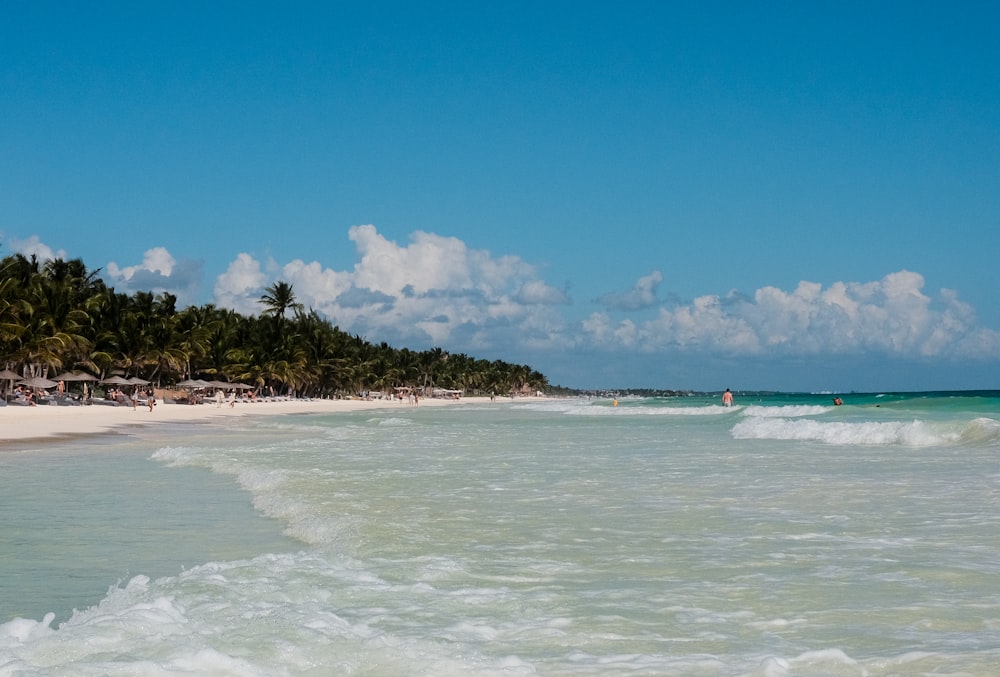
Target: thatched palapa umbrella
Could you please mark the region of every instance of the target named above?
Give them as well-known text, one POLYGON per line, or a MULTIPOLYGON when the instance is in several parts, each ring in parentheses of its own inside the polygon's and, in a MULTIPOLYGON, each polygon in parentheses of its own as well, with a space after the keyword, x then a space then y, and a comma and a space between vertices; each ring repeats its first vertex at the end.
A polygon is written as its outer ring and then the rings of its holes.
POLYGON ((8 381, 9 383, 5 384, 3 391, 6 392, 12 389, 13 382, 23 379, 21 375, 9 369, 0 370, 0 381, 8 381))
POLYGON ((67 371, 53 378, 54 381, 65 381, 69 382, 72 381, 76 382, 93 381, 98 381, 98 378, 89 374, 81 372, 73 372, 67 371))
POLYGON ((19 382, 19 385, 27 386, 32 388, 45 389, 56 387, 59 383, 43 377, 38 376, 28 379, 24 379, 19 382))
POLYGON ((130 381, 120 376, 115 375, 105 379, 104 379, 99 382, 104 385, 131 385, 130 381))

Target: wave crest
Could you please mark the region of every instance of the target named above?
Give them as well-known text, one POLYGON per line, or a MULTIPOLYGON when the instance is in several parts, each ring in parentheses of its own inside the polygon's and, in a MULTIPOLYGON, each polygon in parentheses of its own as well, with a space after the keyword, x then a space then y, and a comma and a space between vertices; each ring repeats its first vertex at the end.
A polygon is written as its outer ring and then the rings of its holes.
POLYGON ((956 443, 960 435, 947 430, 937 429, 924 421, 916 420, 908 422, 826 422, 799 419, 755 417, 745 419, 736 424, 730 432, 735 439, 758 439, 814 441, 838 445, 900 445, 914 447, 922 447, 956 443))
POLYGON ((819 405, 794 405, 772 406, 748 405, 742 412, 744 416, 751 417, 776 418, 788 418, 820 415, 831 411, 834 407, 819 405))
POLYGON ((623 399, 620 406, 614 407, 607 401, 583 402, 569 400, 557 403, 536 403, 517 405, 519 409, 560 413, 573 416, 715 416, 735 413, 745 408, 740 406, 726 407, 716 404, 697 406, 650 406, 644 402, 637 406, 629 406, 628 400, 623 399))

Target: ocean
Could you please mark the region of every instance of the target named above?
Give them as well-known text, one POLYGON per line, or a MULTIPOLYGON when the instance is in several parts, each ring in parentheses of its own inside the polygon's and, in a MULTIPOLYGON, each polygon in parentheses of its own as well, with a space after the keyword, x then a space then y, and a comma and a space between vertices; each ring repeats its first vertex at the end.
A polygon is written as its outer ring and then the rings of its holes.
POLYGON ((318 415, 242 418, 231 422, 147 428, 136 435, 110 435, 0 449, 0 676, 12 675, 423 675, 934 676, 1000 675, 1000 392, 842 394, 844 406, 823 394, 736 393, 735 407, 723 408, 717 395, 666 398, 523 399, 318 415))

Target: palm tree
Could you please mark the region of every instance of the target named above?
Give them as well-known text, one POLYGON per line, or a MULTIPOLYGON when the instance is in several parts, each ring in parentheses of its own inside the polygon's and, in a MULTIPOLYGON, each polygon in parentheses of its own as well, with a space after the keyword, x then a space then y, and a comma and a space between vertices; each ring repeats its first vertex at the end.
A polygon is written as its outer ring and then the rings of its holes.
POLYGON ((89 352, 91 341, 87 335, 90 319, 80 296, 75 293, 74 280, 66 278, 55 280, 40 271, 32 275, 26 290, 26 298, 30 311, 26 314, 20 347, 17 351, 22 362, 27 363, 31 374, 43 374, 52 369, 60 369, 68 362, 74 362, 89 352))
POLYGON ((23 334, 26 328, 21 319, 31 311, 30 305, 24 298, 23 291, 17 278, 11 277, 0 278, 0 354, 6 355, 13 351, 14 344, 23 334))
POLYGON ((0 260, 0 362, 27 375, 40 375, 54 369, 83 367, 103 376, 115 368, 167 383, 187 377, 215 375, 322 396, 398 385, 493 390, 546 389, 546 377, 526 366, 474 359, 458 353, 452 355, 437 347, 421 352, 370 343, 361 336, 345 333, 312 310, 306 313, 296 301, 291 284, 278 280, 259 300, 266 307, 260 316, 246 316, 210 305, 176 311, 176 297, 166 293, 155 296, 150 292, 117 293, 86 268, 81 260, 39 262, 38 258, 13 255, 0 260))
POLYGON ((260 297, 259 302, 267 307, 263 313, 264 315, 273 315, 279 318, 283 318, 288 310, 294 310, 301 309, 302 305, 296 302, 293 290, 293 285, 279 280, 265 290, 265 294, 260 297))
POLYGON ((153 367, 151 372, 147 375, 148 379, 160 385, 163 372, 179 372, 186 366, 187 356, 183 341, 177 336, 178 316, 175 310, 176 297, 163 291, 154 301, 153 310, 145 331, 146 363, 153 367))
POLYGON ((436 380, 437 376, 448 356, 440 347, 435 347, 420 354, 419 365, 421 380, 421 386, 425 392, 428 388, 436 385, 436 380))
POLYGON ((194 378, 193 365, 200 363, 209 352, 210 339, 216 327, 221 321, 221 312, 212 304, 200 307, 190 306, 179 313, 176 318, 175 335, 178 350, 183 354, 183 364, 178 371, 182 378, 194 378))
POLYGON ((248 321, 237 313, 229 310, 217 310, 218 316, 205 326, 203 353, 192 366, 192 377, 197 373, 215 376, 227 376, 239 359, 236 353, 240 347, 247 345, 256 345, 254 341, 248 338, 248 321))

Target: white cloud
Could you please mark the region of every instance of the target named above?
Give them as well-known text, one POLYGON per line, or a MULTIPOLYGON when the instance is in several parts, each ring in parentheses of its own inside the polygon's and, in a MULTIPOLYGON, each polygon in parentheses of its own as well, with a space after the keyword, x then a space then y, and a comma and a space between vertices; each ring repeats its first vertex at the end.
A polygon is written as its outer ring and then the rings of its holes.
POLYGON ((132 279, 137 272, 146 271, 159 273, 164 276, 170 276, 175 262, 165 247, 156 247, 145 252, 143 262, 137 265, 121 268, 113 261, 108 263, 107 270, 112 277, 128 280, 132 279))
MULTIPOLYGON (((330 315, 337 307, 337 301, 344 294, 348 294, 352 289, 352 277, 350 273, 324 268, 317 262, 306 263, 297 259, 282 267, 280 275, 283 280, 293 285, 293 290, 299 303, 330 315)), ((255 313, 260 311, 259 305, 255 313)))
MULTIPOLYGON (((142 263, 128 266, 120 266, 114 261, 109 262, 101 272, 105 281, 117 291, 130 294, 139 291, 149 291, 154 293, 169 292, 177 297, 179 306, 197 303, 203 272, 203 262, 189 260, 177 262, 165 247, 155 247, 145 252, 142 263)), ((63 250, 55 250, 41 241, 37 234, 24 239, 9 238, 7 242, 13 252, 29 257, 34 255, 42 262, 55 259, 70 260, 69 255, 63 250)))
POLYGON ((551 286, 540 280, 530 280, 524 284, 516 294, 516 298, 519 303, 530 304, 554 305, 565 304, 569 302, 567 295, 563 291, 551 286))
POLYGON ((6 243, 14 253, 17 253, 29 258, 33 255, 40 261, 56 260, 57 259, 67 260, 70 258, 64 250, 54 250, 46 244, 42 243, 37 235, 33 235, 23 240, 13 238, 9 238, 6 243))
POLYGON ((214 289, 215 302, 221 307, 229 308, 245 314, 258 314, 261 308, 258 302, 264 288, 268 283, 268 279, 262 271, 259 262, 246 253, 240 253, 235 260, 230 263, 226 271, 217 277, 214 289))
POLYGON ((635 310, 655 306, 658 302, 656 294, 656 289, 663 280, 663 274, 659 271, 654 271, 648 275, 641 277, 631 289, 624 293, 607 293, 598 298, 597 302, 610 309, 635 310))
POLYGON ((494 257, 487 251, 470 249, 460 239, 416 231, 405 246, 386 239, 371 225, 351 227, 348 235, 357 247, 358 259, 352 270, 336 271, 316 262, 295 260, 282 266, 270 261, 264 268, 248 254, 241 254, 215 284, 216 303, 247 313, 260 313, 259 298, 265 287, 279 278, 293 284, 298 302, 320 312, 342 328, 372 340, 412 346, 443 345, 475 353, 490 348, 538 353, 576 349, 616 352, 624 348, 638 354, 681 353, 757 357, 873 354, 894 357, 995 357, 1000 351, 1000 333, 977 327, 973 310, 945 289, 934 299, 923 292, 924 277, 911 271, 894 272, 874 282, 836 282, 828 286, 804 280, 789 292, 769 285, 750 294, 706 295, 687 303, 668 306, 656 296, 664 277, 659 270, 640 277, 628 292, 599 297, 606 309, 574 324, 555 308, 570 301, 565 293, 541 279, 534 266, 515 256, 494 257), (612 314, 660 305, 651 319, 615 318, 612 314))
POLYGON ((657 317, 636 326, 631 320, 622 320, 615 327, 609 316, 595 314, 581 325, 592 346, 608 348, 624 344, 647 353, 673 349, 751 356, 796 356, 826 354, 876 354, 894 357, 965 357, 984 358, 1000 354, 1000 332, 977 327, 974 312, 950 290, 942 290, 936 299, 924 294, 924 277, 911 271, 898 271, 874 282, 856 283, 837 282, 824 290, 821 284, 803 281, 791 293, 771 286, 758 289, 751 298, 731 293, 728 297, 704 296, 674 308, 661 308, 657 317))
POLYGON ((355 242, 360 258, 353 272, 353 286, 395 295, 407 289, 418 295, 443 290, 474 290, 489 298, 509 290, 513 281, 535 277, 535 268, 514 255, 494 258, 486 250, 469 250, 461 240, 418 231, 411 236, 412 243, 404 248, 382 237, 372 225, 352 226, 348 237, 355 242))
POLYGON ((463 345, 469 349, 508 345, 515 340, 534 344, 563 341, 565 320, 551 312, 551 306, 568 302, 566 294, 539 279, 535 267, 515 256, 493 257, 488 251, 470 249, 461 240, 418 231, 412 235, 410 243, 404 246, 381 236, 373 225, 353 226, 348 233, 357 248, 358 261, 350 272, 325 268, 317 261, 295 260, 282 266, 274 278, 264 273, 257 261, 243 253, 217 281, 215 299, 218 305, 254 314, 261 312, 257 302, 264 288, 279 278, 292 284, 297 301, 320 312, 344 329, 378 341, 463 345))
MULTIPOLYGON (((373 340, 418 348, 435 344, 472 352, 553 354, 575 350, 616 356, 624 349, 635 355, 664 354, 712 355, 746 358, 881 356, 887 358, 996 360, 1000 354, 1000 332, 978 326, 974 309, 947 288, 929 296, 922 275, 905 269, 870 282, 835 282, 827 286, 805 280, 789 291, 767 285, 750 294, 706 295, 689 302, 669 304, 656 298, 664 275, 656 270, 637 279, 630 290, 599 297, 606 310, 574 322, 559 308, 570 303, 567 293, 543 281, 535 267, 517 256, 494 257, 489 251, 471 249, 460 239, 416 231, 405 246, 386 239, 371 225, 352 227, 348 233, 359 254, 353 269, 339 271, 299 259, 282 264, 271 259, 261 262, 248 253, 240 253, 214 282, 214 303, 247 314, 260 314, 263 290, 279 278, 293 284, 298 303, 318 311, 345 330, 373 340), (647 308, 644 319, 630 315, 647 308)), ((108 262, 104 275, 118 291, 166 291, 177 295, 180 306, 196 302, 202 275, 202 262, 176 260, 165 247, 154 247, 134 266, 108 262)), ((6 240, 14 252, 47 260, 68 257, 34 237, 6 240)))
POLYGON ((143 260, 140 264, 123 267, 112 261, 107 264, 105 271, 105 278, 118 292, 133 293, 137 291, 150 291, 154 293, 169 292, 176 296, 180 307, 196 303, 202 279, 202 263, 198 261, 176 261, 165 247, 155 247, 145 252, 143 260))

